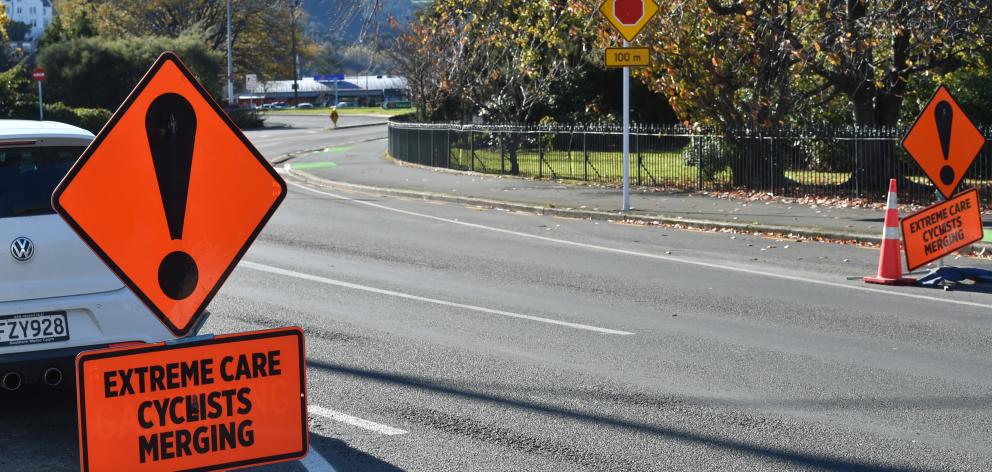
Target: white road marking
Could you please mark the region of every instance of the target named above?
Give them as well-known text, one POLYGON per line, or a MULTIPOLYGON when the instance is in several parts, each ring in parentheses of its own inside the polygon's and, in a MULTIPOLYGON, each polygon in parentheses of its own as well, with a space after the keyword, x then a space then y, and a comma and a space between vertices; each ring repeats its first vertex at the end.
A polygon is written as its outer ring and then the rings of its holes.
POLYGON ((425 297, 352 283, 275 267, 248 261, 242 261, 239 265, 248 268, 280 275, 316 282, 412 300, 479 312, 563 326, 607 334, 620 335, 633 335, 633 332, 617 330, 547 318, 516 313, 425 297))
POLYGON ((336 469, 321 455, 311 446, 306 457, 298 462, 309 472, 336 472, 336 469))
POLYGON ((408 431, 374 422, 353 416, 337 411, 322 407, 318 405, 308 405, 308 413, 335 421, 344 423, 385 435, 398 435, 407 434, 408 431))
POLYGON ((286 183, 304 190, 327 196, 389 211, 479 229, 549 242, 599 251, 653 259, 719 270, 807 283, 818 285, 900 297, 988 309, 992 309, 992 304, 981 303, 900 292, 802 277, 705 262, 676 257, 608 247, 536 235, 478 224, 471 223, 390 207, 372 202, 354 199, 328 192, 318 190, 293 182, 286 183))
POLYGON ((280 132, 277 136, 272 135, 264 137, 258 136, 249 137, 249 141, 257 147, 260 144, 264 144, 281 141, 291 138, 303 138, 315 133, 310 133, 305 129, 300 129, 300 130, 280 132))

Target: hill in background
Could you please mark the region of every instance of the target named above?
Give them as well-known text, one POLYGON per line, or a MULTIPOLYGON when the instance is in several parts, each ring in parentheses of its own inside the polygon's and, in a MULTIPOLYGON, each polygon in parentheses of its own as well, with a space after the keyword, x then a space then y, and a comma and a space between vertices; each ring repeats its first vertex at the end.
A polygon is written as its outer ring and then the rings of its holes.
POLYGON ((382 9, 378 12, 369 12, 365 5, 373 2, 358 0, 352 0, 360 5, 358 14, 352 15, 346 15, 341 12, 341 0, 304 0, 304 6, 310 18, 311 31, 321 38, 342 45, 350 45, 360 42, 367 43, 376 39, 371 36, 362 37, 362 29, 366 19, 372 14, 374 19, 369 25, 370 32, 378 31, 379 39, 395 37, 396 30, 388 23, 389 16, 393 18, 399 23, 401 28, 413 21, 418 11, 430 1, 428 0, 382 0, 382 9))

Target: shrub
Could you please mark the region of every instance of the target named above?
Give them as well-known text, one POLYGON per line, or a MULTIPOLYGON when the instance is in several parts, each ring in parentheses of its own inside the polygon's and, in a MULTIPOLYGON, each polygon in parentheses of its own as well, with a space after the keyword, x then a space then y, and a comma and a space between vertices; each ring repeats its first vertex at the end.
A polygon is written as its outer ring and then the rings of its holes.
POLYGON ((79 121, 79 126, 94 133, 98 133, 109 120, 112 116, 112 111, 101 108, 77 108, 74 109, 79 121))
POLYGON ((712 180, 719 173, 727 169, 732 164, 734 157, 733 147, 722 138, 714 136, 694 136, 683 150, 682 155, 684 163, 689 166, 697 166, 706 180, 712 180))
MULTIPOLYGON (((55 121, 77 126, 97 134, 113 113, 108 110, 95 108, 72 108, 60 102, 44 103, 44 120, 49 121, 55 121)), ((8 112, 6 117, 17 119, 38 120, 38 102, 17 102, 8 112)))
MULTIPOLYGON (((44 108, 44 119, 50 121, 57 121, 81 127, 79 117, 72 108, 60 102, 53 103, 45 103, 44 108)), ((35 108, 35 115, 37 114, 36 105, 35 108)))
POLYGON ((45 68, 48 75, 45 85, 45 96, 72 106, 114 109, 119 106, 159 55, 164 51, 171 50, 178 55, 207 89, 217 97, 223 80, 223 57, 221 53, 208 49, 203 38, 193 35, 188 35, 175 38, 154 36, 111 39, 100 37, 79 38, 48 45, 39 52, 38 63, 45 68))
POLYGON ((235 108, 225 110, 234 123, 241 129, 246 129, 259 128, 263 127, 265 118, 255 110, 235 108))

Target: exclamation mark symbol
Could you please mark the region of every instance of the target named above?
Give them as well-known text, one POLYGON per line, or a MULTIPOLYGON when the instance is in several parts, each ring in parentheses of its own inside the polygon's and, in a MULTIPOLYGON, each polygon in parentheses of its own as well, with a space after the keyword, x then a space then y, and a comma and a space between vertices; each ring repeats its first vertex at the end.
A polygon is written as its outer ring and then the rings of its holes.
MULTIPOLYGON (((936 106, 934 111, 940 143, 943 155, 944 161, 948 161, 950 149, 953 118, 953 110, 949 102, 945 101, 941 101, 936 106)), ((949 165, 944 165, 940 172, 940 178, 943 184, 948 186, 953 184, 955 180, 955 170, 949 165)))
MULTIPOLYGON (((182 240, 185 219, 196 130, 196 114, 191 104, 182 95, 167 93, 156 98, 149 107, 145 118, 146 131, 160 193, 170 234, 172 240, 182 240)), ((160 265, 158 273, 160 287, 165 295, 175 300, 183 300, 191 295, 198 283, 198 268, 192 256, 182 251, 175 251, 165 256, 160 265)))

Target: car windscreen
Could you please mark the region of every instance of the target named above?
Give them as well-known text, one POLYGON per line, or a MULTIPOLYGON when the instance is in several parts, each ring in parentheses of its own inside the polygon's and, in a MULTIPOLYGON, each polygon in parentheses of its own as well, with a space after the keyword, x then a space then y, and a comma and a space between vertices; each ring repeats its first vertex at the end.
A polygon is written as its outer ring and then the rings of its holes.
POLYGON ((48 214, 54 213, 51 203, 51 196, 54 189, 82 153, 85 148, 80 146, 27 146, 25 147, 0 147, 0 218, 48 214))

